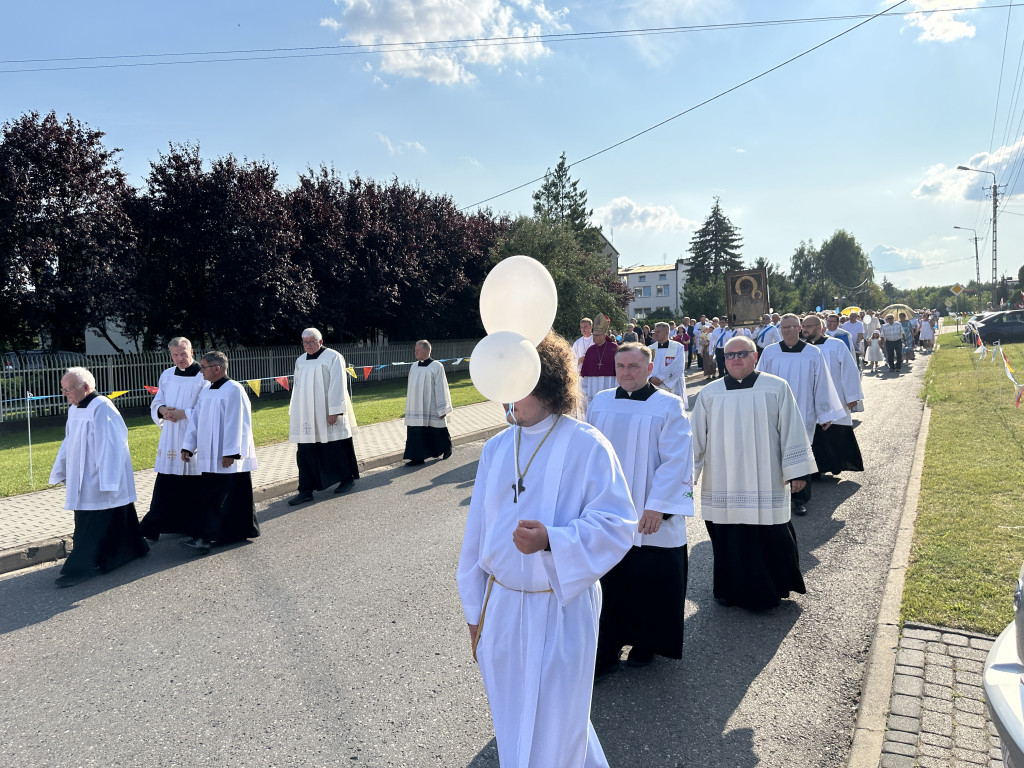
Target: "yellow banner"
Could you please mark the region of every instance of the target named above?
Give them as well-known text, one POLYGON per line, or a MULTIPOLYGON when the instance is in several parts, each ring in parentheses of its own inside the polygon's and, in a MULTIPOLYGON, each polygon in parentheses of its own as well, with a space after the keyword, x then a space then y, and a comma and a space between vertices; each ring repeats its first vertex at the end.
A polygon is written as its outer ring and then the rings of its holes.
POLYGON ((353 378, 357 378, 357 376, 354 367, 350 366, 349 366, 346 370, 349 375, 353 378))
POLYGON ((127 393, 129 391, 125 390, 123 391, 118 391, 110 393, 108 396, 109 399, 115 399, 120 396, 127 393))
POLYGON ((253 379, 246 382, 256 395, 258 397, 260 396, 261 388, 261 379, 253 379))

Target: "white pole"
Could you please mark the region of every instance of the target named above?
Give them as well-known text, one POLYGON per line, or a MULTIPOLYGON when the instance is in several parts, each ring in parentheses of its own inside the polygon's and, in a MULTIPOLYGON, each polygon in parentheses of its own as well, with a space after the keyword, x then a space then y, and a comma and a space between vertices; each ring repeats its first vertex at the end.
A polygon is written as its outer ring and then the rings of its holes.
POLYGON ((31 392, 26 391, 26 398, 25 398, 27 422, 28 434, 28 441, 30 472, 30 485, 32 490, 34 490, 34 477, 32 453, 31 426, 31 413, 30 400, 32 396, 31 392))

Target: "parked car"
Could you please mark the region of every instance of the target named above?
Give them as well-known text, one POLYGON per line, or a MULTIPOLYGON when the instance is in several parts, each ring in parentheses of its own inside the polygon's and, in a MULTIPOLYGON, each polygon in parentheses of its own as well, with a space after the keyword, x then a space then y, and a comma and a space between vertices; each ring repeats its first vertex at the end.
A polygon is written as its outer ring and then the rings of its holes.
POLYGON ((986 345, 994 342, 1007 343, 1024 341, 1024 310, 1010 310, 984 314, 979 319, 971 318, 962 338, 966 343, 974 344, 979 336, 986 345))
POLYGON ((1000 736, 1004 768, 1024 768, 1024 713, 1021 708, 1024 695, 1024 566, 1022 568, 1016 584, 1013 602, 1015 618, 999 636, 987 656, 984 668, 983 681, 985 695, 991 719, 1000 736))

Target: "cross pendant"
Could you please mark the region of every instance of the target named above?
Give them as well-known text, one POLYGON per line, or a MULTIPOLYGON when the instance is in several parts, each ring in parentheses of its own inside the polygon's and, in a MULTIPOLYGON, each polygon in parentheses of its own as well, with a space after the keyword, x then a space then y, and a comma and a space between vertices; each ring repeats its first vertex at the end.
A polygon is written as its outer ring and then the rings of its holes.
POLYGON ((516 485, 516 483, 512 484, 513 492, 513 497, 514 503, 518 503, 518 496, 525 491, 525 486, 521 477, 516 485))
POLYGON ((599 361, 597 365, 598 368, 600 369, 603 365, 603 363, 599 361))

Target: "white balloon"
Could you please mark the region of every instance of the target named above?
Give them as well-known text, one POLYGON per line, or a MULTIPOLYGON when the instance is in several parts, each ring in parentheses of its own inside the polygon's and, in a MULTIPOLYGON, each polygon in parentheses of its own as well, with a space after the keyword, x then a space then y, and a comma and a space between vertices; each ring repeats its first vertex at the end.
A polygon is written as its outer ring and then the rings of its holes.
POLYGON ((557 311, 558 299, 555 284, 549 272, 539 261, 524 255, 516 255, 499 262, 489 273, 482 286, 480 298, 480 311, 483 324, 489 335, 501 331, 512 331, 520 334, 536 345, 540 343, 552 326, 557 311))
POLYGON ((508 403, 518 401, 530 394, 535 388, 540 376, 540 359, 535 345, 520 334, 508 331, 500 331, 488 335, 476 345, 470 357, 470 373, 472 382, 476 389, 488 399, 500 403, 508 403))

